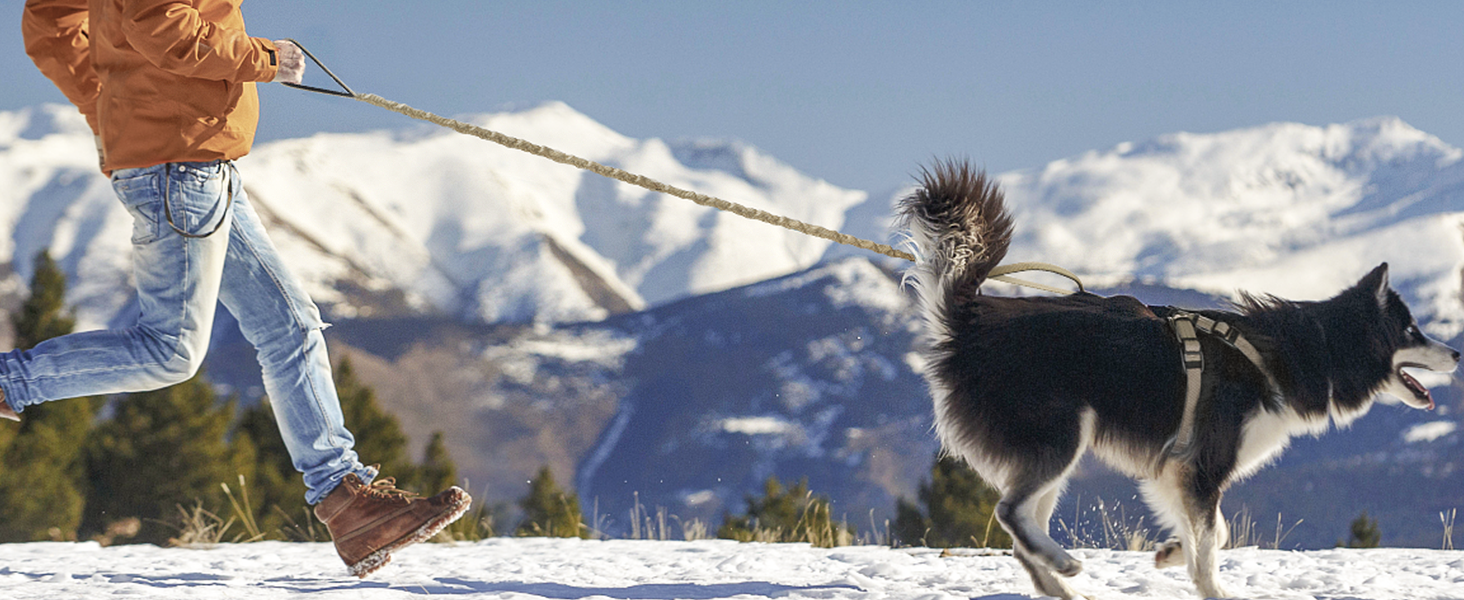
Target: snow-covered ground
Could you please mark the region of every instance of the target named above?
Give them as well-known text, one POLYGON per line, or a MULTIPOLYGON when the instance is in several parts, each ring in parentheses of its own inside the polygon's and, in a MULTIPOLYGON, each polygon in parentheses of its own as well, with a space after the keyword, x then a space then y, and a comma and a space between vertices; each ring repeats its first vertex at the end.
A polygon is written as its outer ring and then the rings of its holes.
MULTIPOLYGON (((424 544, 399 552, 393 563, 365 581, 349 577, 329 545, 272 542, 222 545, 208 549, 168 549, 145 545, 102 547, 94 543, 40 543, 0 545, 0 597, 16 600, 119 597, 264 599, 298 597, 379 599, 433 596, 528 599, 620 598, 627 599, 893 598, 1013 600, 1034 597, 1028 578, 1011 556, 962 554, 942 557, 938 551, 870 546, 818 549, 801 544, 744 544, 720 540, 681 542, 523 538, 497 538, 474 544, 424 544)), ((1464 599, 1464 552, 1414 549, 1336 550, 1297 552, 1248 548, 1222 552, 1221 582, 1243 598, 1411 599, 1464 599)), ((1154 570, 1150 553, 1078 550, 1086 570, 1072 581, 1079 590, 1096 598, 1195 598, 1184 569, 1154 570)))

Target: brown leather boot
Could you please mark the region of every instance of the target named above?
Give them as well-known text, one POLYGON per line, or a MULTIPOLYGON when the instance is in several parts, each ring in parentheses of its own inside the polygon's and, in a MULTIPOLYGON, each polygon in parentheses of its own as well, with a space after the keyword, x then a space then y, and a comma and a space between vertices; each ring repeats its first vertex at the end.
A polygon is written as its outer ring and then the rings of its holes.
POLYGON ((465 513, 472 501, 467 493, 455 486, 430 498, 395 488, 393 477, 379 478, 369 485, 363 484, 357 475, 349 474, 314 509, 315 516, 327 526, 338 552, 352 575, 363 578, 388 563, 392 552, 408 545, 429 539, 465 513))

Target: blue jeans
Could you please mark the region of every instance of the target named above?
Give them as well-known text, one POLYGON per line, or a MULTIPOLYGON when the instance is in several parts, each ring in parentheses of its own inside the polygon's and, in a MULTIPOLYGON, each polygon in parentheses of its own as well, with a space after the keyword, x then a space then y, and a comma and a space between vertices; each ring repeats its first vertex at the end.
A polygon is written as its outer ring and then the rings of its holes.
POLYGON ((196 374, 208 349, 215 308, 220 302, 235 317, 244 336, 255 346, 276 421, 296 469, 304 473, 308 503, 316 504, 350 472, 369 482, 375 474, 358 461, 352 435, 345 427, 322 332, 326 324, 300 284, 285 268, 252 207, 232 162, 174 163, 113 172, 113 189, 133 218, 133 267, 141 313, 136 324, 125 329, 79 332, 44 341, 30 350, 14 350, 0 355, 0 388, 14 410, 58 399, 152 390, 183 382, 196 374))

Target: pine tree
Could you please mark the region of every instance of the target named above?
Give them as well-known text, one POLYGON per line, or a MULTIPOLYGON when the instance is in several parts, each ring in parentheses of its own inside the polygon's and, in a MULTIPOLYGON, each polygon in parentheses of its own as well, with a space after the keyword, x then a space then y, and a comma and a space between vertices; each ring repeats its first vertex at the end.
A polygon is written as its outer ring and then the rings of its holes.
POLYGON ((788 490, 774 475, 764 481, 764 493, 760 498, 749 495, 745 498, 747 506, 746 513, 742 515, 725 515, 723 524, 718 531, 718 537, 724 539, 734 539, 745 542, 757 540, 759 530, 767 535, 778 539, 768 541, 779 541, 797 527, 800 501, 809 495, 806 478, 788 490))
POLYGON ((15 542, 76 539, 86 497, 85 444, 97 407, 88 399, 72 399, 28 408, 13 442, 4 455, 8 466, 0 477, 0 542, 15 542))
POLYGON ((572 537, 589 538, 588 528, 584 525, 578 496, 572 492, 561 489, 548 466, 544 465, 530 484, 530 490, 518 503, 524 513, 524 519, 514 532, 517 537, 572 537))
POLYGON ((904 497, 897 498, 896 517, 890 526, 891 542, 893 546, 929 546, 926 538, 931 529, 931 521, 917 505, 904 497))
POLYGON ((70 333, 74 330, 75 320, 71 314, 64 312, 64 301, 66 290, 66 277, 47 251, 42 251, 36 256, 31 284, 31 295, 23 304, 18 315, 12 318, 16 332, 15 347, 20 348, 31 348, 42 341, 70 333))
POLYGON ((379 464, 381 475, 395 477, 397 481, 405 483, 418 480, 408 452, 408 438, 402 431, 399 420, 394 416, 382 410, 377 401, 374 389, 359 380, 349 359, 344 357, 334 371, 335 382, 346 427, 352 432, 355 440, 354 448, 361 460, 369 464, 379 464))
POLYGON ((446 447, 443 433, 438 431, 433 433, 431 438, 425 449, 423 462, 415 468, 416 479, 412 484, 415 489, 425 494, 434 494, 456 484, 457 476, 457 468, 446 447))
POLYGON ((932 466, 930 480, 922 482, 919 489, 919 499, 924 508, 924 513, 914 504, 902 498, 897 505, 897 517, 891 531, 892 537, 902 544, 920 544, 938 548, 983 546, 1010 548, 1010 539, 993 518, 995 507, 1000 498, 999 493, 984 483, 976 473, 959 460, 949 456, 936 458, 932 466))
MULTIPOLYGON (((54 539, 75 539, 82 515, 86 484, 83 447, 101 403, 84 397, 28 407, 21 423, 0 425, 0 475, 0 542, 19 542, 54 539)), ((29 348, 45 340, 72 332, 75 320, 64 309, 66 278, 48 252, 43 251, 36 256, 29 296, 13 320, 16 332, 16 348, 29 348)))
POLYGON ((1349 539, 1347 543, 1347 548, 1379 548, 1381 537, 1381 532, 1376 520, 1369 517, 1365 510, 1358 517, 1351 522, 1349 539))
POLYGON ((718 538, 744 541, 807 542, 817 547, 832 547, 852 543, 855 531, 846 525, 835 523, 831 512, 832 502, 825 497, 816 496, 809 491, 807 479, 802 479, 791 488, 787 488, 773 475, 764 482, 764 493, 762 497, 747 496, 747 512, 743 515, 724 515, 724 523, 718 530, 718 538))
POLYGON ((4 488, 3 478, 7 469, 7 461, 2 459, 10 454, 14 439, 18 434, 21 425, 7 420, 0 419, 0 489, 4 488))
POLYGON ((188 509, 199 503, 216 514, 227 514, 220 484, 236 481, 241 465, 231 456, 234 451, 225 440, 234 414, 233 402, 219 403, 202 374, 185 382, 162 390, 129 395, 116 404, 114 418, 98 427, 87 447, 89 479, 93 485, 86 504, 85 531, 102 532, 110 523, 131 516, 142 520, 142 527, 135 541, 162 544, 179 533, 175 523, 179 506, 188 509))
POLYGON ((254 476, 247 480, 247 491, 259 528, 271 538, 291 540, 313 541, 306 528, 306 487, 285 446, 268 400, 263 398, 253 406, 242 411, 236 424, 233 438, 240 454, 251 453, 254 476))

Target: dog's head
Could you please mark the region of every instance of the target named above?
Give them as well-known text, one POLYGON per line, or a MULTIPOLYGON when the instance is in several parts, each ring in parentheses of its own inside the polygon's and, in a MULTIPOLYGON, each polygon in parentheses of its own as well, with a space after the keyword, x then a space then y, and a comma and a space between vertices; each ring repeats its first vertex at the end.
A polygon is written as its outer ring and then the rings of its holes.
POLYGON ((1389 286, 1388 267, 1385 262, 1367 275, 1349 292, 1360 296, 1367 296, 1381 310, 1377 325, 1380 329, 1372 337, 1380 356, 1388 360, 1389 372, 1375 391, 1384 394, 1382 401, 1387 402, 1393 397, 1414 408, 1433 410, 1434 402, 1428 388, 1407 372, 1408 368, 1440 372, 1453 372, 1459 364, 1460 355, 1458 351, 1424 334, 1399 294, 1389 286))

